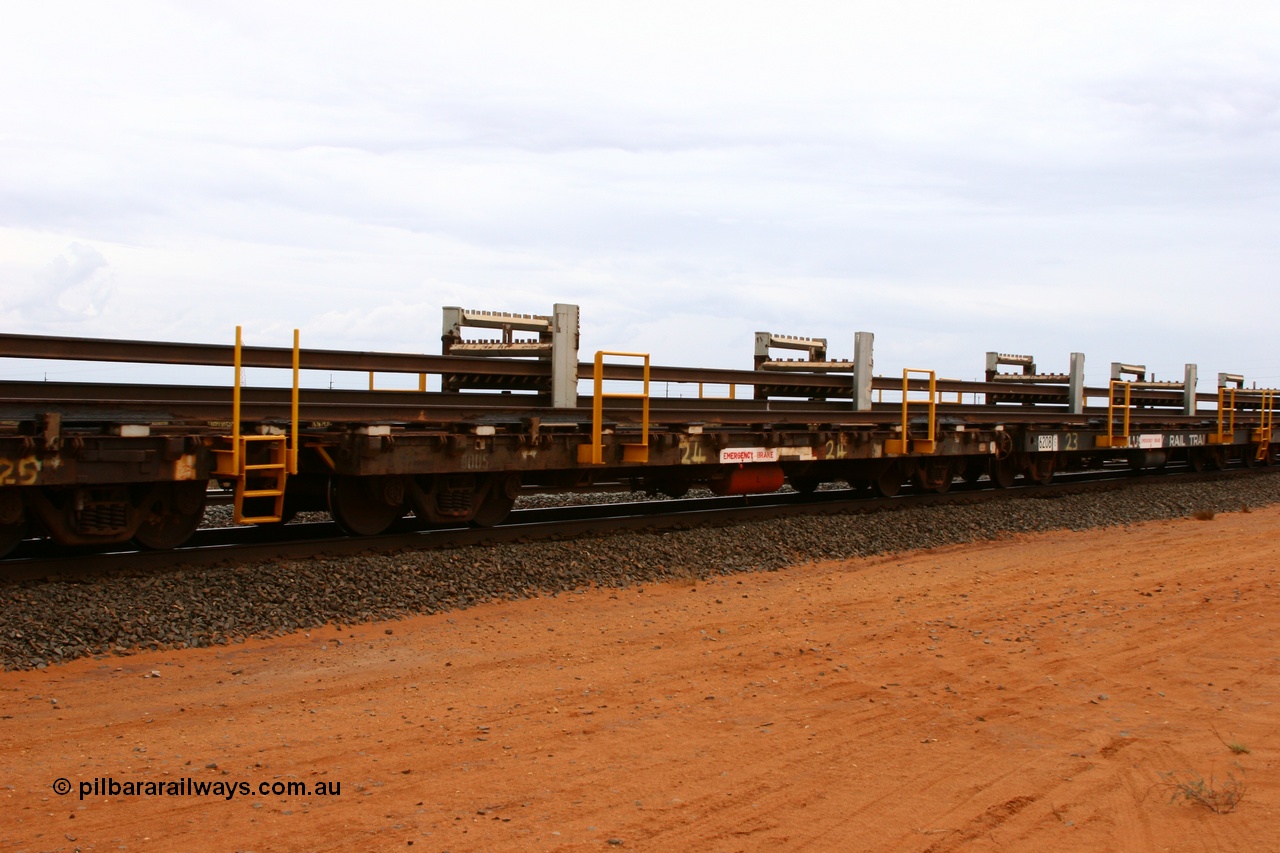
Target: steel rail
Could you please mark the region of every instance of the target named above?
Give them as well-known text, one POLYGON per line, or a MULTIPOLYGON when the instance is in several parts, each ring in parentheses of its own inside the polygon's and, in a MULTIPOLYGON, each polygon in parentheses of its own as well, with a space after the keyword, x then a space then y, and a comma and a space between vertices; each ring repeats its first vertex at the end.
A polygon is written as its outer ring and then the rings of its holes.
MULTIPOLYGON (((227 420, 231 415, 233 389, 215 386, 0 381, 0 420, 33 420, 53 410, 62 413, 64 421, 204 423, 227 420)), ((499 420, 519 421, 535 415, 551 422, 585 422, 590 419, 591 397, 579 397, 577 409, 554 409, 540 403, 538 395, 303 388, 300 393, 301 412, 306 421, 434 423, 499 420)), ((651 396, 651 421, 666 423, 771 423, 784 418, 796 424, 891 424, 900 421, 899 403, 875 403, 870 411, 856 412, 846 403, 808 400, 770 400, 651 396)), ((1107 407, 1088 407, 1079 415, 1044 406, 940 403, 936 410, 944 423, 1049 423, 1058 426, 1105 423, 1107 407)), ((289 419, 291 403, 290 389, 278 387, 242 388, 242 410, 248 419, 289 419)), ((1193 426, 1214 422, 1208 411, 1188 416, 1172 409, 1134 410, 1130 414, 1135 423, 1193 426)), ((641 400, 612 399, 604 409, 615 417, 632 416, 641 410, 641 400)))
MULTIPOLYGON (((227 344, 205 344, 23 335, 0 332, 0 357, 169 365, 233 367, 235 346, 227 344)), ((300 349, 300 368, 304 370, 404 373, 459 373, 484 375, 550 378, 552 370, 547 362, 523 359, 496 360, 491 358, 401 353, 300 349)), ((288 347, 242 346, 241 361, 243 367, 292 369, 293 349, 288 347)))
POLYGON ((72 579, 94 574, 169 571, 251 562, 345 556, 368 553, 450 549, 477 545, 571 538, 642 529, 666 530, 700 526, 719 526, 775 518, 819 514, 862 514, 915 507, 981 503, 1024 498, 1045 500, 1066 495, 1134 488, 1164 482, 1196 483, 1280 473, 1276 468, 1238 468, 1206 473, 1176 472, 1164 477, 1136 476, 1129 472, 1094 472, 1044 486, 1026 484, 1007 489, 961 486, 947 493, 911 493, 892 498, 851 498, 846 490, 823 491, 808 499, 795 493, 673 501, 659 501, 520 510, 499 527, 404 530, 371 537, 349 537, 337 532, 335 524, 290 525, 268 528, 234 528, 200 531, 195 544, 170 551, 113 551, 90 553, 81 548, 74 556, 11 558, 0 563, 0 583, 48 579, 72 579), (684 512, 671 512, 672 507, 686 506, 684 512))
MULTIPOLYGON (((0 332, 0 358, 71 360, 93 362, 233 367, 235 349, 233 345, 26 335, 0 332)), ((308 349, 300 349, 300 369, 338 372, 466 375, 501 380, 551 382, 551 363, 536 359, 308 349)), ((776 371, 665 366, 655 365, 650 368, 650 383, 702 384, 765 387, 781 397, 788 390, 797 397, 820 395, 852 398, 851 373, 776 371)), ((1066 404, 1068 393, 1065 385, 1005 380, 994 382, 943 379, 936 381, 939 393, 980 394, 1066 404)), ((286 347, 243 346, 241 352, 242 367, 292 369, 293 349, 286 347)), ((1184 396, 1182 390, 1135 388, 1134 401, 1180 407, 1184 396)), ((642 370, 630 364, 604 364, 604 381, 639 381, 642 370)), ((899 377, 872 377, 872 390, 899 391, 902 383, 899 377)), ((594 367, 592 362, 578 363, 578 379, 592 379, 594 367)), ((1109 387, 1086 387, 1085 397, 1106 398, 1110 392, 1109 387)), ((912 392, 928 389, 924 380, 911 380, 907 385, 912 392)), ((1216 403, 1216 394, 1196 394, 1197 402, 1216 403)), ((1241 390, 1241 399, 1249 399, 1249 390, 1241 390)))

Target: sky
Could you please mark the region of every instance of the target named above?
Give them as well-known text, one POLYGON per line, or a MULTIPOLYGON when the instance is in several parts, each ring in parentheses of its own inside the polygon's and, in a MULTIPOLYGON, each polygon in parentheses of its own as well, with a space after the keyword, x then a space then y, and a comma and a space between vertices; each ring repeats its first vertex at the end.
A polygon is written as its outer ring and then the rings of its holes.
MULTIPOLYGON (((1157 378, 1181 379, 1184 362, 1199 363, 1202 391, 1212 390, 1217 370, 1241 373, 1260 386, 1280 385, 1275 329, 1280 300, 1280 5, 1273 2, 536 2, 51 2, 8 5, 0 38, 0 330, 17 333, 230 343, 239 324, 249 344, 288 346, 297 327, 304 347, 438 353, 442 306, 548 314, 557 301, 580 304, 583 360, 600 348, 651 352, 654 364, 750 368, 756 331, 828 338, 832 357, 852 358, 855 331, 876 333, 875 373, 930 367, 948 378, 980 379, 986 350, 1033 354, 1044 372, 1066 371, 1070 352, 1085 352, 1087 381, 1105 385, 1111 361, 1146 364, 1157 378)), ((26 378, 27 366, 0 363, 0 378, 26 378)), ((85 378, 68 364, 48 378, 85 378)))

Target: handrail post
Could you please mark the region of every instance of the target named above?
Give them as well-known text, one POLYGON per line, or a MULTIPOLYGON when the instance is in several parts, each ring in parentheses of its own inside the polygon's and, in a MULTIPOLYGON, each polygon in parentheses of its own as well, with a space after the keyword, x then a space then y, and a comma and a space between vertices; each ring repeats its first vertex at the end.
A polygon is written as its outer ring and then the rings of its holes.
POLYGON ((647 462, 648 445, 649 441, 650 401, 649 389, 650 385, 650 363, 648 354, 644 354, 643 373, 642 424, 642 444, 644 448, 645 460, 647 462))
POLYGON ((902 438, 904 453, 909 447, 909 369, 904 368, 903 372, 902 393, 902 438))
POLYGON ((885 446, 886 452, 893 454, 905 454, 911 452, 934 453, 936 449, 937 435, 936 421, 937 391, 936 371, 923 369, 903 368, 901 439, 887 439, 885 446), (925 403, 927 409, 927 423, 926 438, 912 442, 910 437, 909 414, 909 382, 911 373, 928 374, 928 401, 915 401, 925 403))
POLYGON ((234 369, 232 420, 232 471, 239 476, 242 461, 240 457, 241 435, 241 383, 242 361, 242 326, 236 325, 233 365, 234 369))
POLYGON ((928 440, 932 446, 936 441, 937 429, 936 418, 937 396, 936 385, 936 372, 929 370, 929 377, 928 429, 928 440))
POLYGON ((594 380, 593 401, 592 464, 603 464, 603 448, 602 437, 603 415, 603 361, 604 351, 597 351, 595 356, 593 376, 594 380))
POLYGON ((1210 442, 1214 444, 1226 444, 1228 439, 1228 433, 1234 435, 1235 429, 1236 387, 1220 385, 1218 391, 1218 427, 1216 435, 1210 436, 1210 442))
POLYGON ((596 353, 593 365, 593 391, 591 444, 578 446, 578 463, 584 464, 604 465, 603 450, 603 400, 604 396, 642 400, 641 444, 623 444, 623 462, 648 462, 649 419, 650 409, 650 355, 646 353, 601 350, 596 353), (642 374, 643 390, 641 394, 613 393, 606 395, 603 389, 604 355, 643 358, 642 374))
POLYGON ((292 370, 291 421, 291 443, 289 473, 295 476, 298 472, 298 452, 299 446, 298 431, 300 396, 299 386, 300 366, 300 331, 295 328, 293 338, 292 370))
POLYGON ((1125 404, 1123 420, 1124 426, 1124 436, 1126 444, 1131 431, 1130 427, 1131 409, 1131 399, 1132 383, 1126 382, 1124 387, 1125 393, 1125 404))

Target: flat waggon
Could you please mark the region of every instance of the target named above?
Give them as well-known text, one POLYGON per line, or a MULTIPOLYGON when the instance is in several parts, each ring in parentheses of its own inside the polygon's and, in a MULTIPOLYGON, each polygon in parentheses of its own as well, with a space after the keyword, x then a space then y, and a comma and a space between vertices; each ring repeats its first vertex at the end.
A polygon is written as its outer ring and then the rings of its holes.
POLYGON ((499 524, 523 489, 568 490, 609 482, 678 497, 697 485, 722 495, 770 492, 788 485, 803 493, 835 481, 889 497, 908 487, 941 493, 959 479, 1006 489, 1018 480, 1047 484, 1057 472, 1121 464, 1140 470, 1183 464, 1195 470, 1275 462, 1275 390, 1246 388, 1244 376, 1220 372, 1212 392, 1199 392, 1197 366, 1187 365, 1182 381, 1151 381, 1143 365, 1113 362, 1107 386, 1085 386, 1083 354, 1072 353, 1066 373, 1040 373, 1032 356, 989 352, 981 381, 948 380, 921 368, 888 378, 872 374, 873 335, 858 331, 851 360, 829 360, 827 339, 757 333, 752 367, 740 370, 653 366, 645 353, 602 351, 580 361, 577 306, 558 303, 546 316, 444 308, 441 355, 302 349, 296 331, 291 347, 245 346, 237 329, 234 344, 215 345, 0 334, 0 358, 230 368, 230 381, 215 385, 141 383, 0 381, 0 555, 28 537, 46 537, 71 546, 133 541, 147 548, 176 548, 201 524, 210 483, 231 492, 237 522, 279 524, 301 511, 325 510, 352 535, 374 535, 410 513, 425 524, 499 524), (368 375, 367 388, 316 387, 303 378, 342 372, 368 375), (281 381, 249 386, 242 381, 248 368, 266 368, 281 381))

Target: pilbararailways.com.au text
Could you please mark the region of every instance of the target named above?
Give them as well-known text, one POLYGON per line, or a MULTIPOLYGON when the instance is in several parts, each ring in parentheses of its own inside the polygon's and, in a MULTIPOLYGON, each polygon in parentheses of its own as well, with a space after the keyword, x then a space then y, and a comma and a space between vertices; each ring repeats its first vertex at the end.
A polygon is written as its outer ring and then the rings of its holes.
MULTIPOLYGON (((218 797, 230 801, 237 797, 264 796, 286 796, 297 797, 341 795, 341 781, 320 781, 314 782, 275 780, 253 784, 247 781, 206 781, 187 777, 171 780, 151 780, 129 779, 121 781, 111 777, 98 777, 91 780, 83 780, 78 783, 78 793, 80 801, 90 797, 218 797)), ((53 783, 54 792, 65 795, 71 792, 70 780, 61 778, 53 783)))

